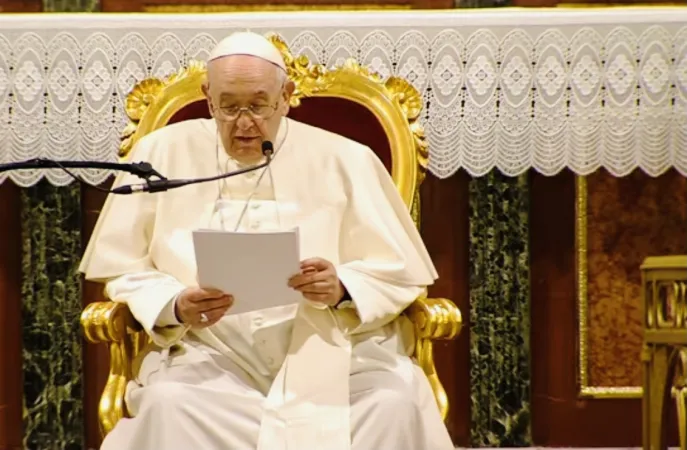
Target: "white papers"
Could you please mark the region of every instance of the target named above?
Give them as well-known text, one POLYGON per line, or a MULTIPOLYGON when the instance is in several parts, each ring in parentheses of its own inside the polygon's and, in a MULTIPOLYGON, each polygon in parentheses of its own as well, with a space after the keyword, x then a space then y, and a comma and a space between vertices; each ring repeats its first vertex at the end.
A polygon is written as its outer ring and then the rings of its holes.
POLYGON ((216 288, 234 296, 234 303, 226 314, 237 314, 296 303, 302 298, 302 294, 287 285, 289 278, 300 272, 299 236, 298 229, 288 231, 247 233, 212 230, 198 230, 193 232, 193 237, 198 273, 199 287, 216 288))

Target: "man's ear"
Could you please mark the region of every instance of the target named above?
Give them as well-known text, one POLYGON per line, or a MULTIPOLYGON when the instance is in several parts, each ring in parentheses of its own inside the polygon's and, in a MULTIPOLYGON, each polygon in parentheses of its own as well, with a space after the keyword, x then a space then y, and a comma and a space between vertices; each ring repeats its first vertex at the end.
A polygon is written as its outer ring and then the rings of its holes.
POLYGON ((214 117, 214 112, 212 102, 209 91, 209 83, 206 79, 201 85, 201 89, 206 98, 206 99, 211 117, 214 117))
POLYGON ((296 87, 294 82, 290 80, 287 80, 284 86, 283 92, 284 108, 284 115, 288 114, 289 109, 290 105, 290 100, 296 87))

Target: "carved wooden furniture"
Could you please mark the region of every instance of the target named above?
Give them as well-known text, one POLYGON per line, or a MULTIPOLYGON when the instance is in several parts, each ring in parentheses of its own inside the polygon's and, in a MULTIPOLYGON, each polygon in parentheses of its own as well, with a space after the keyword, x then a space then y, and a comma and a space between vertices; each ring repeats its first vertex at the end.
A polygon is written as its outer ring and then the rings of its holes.
MULTIPOLYGON (((271 35, 271 40, 283 54, 290 77, 296 84, 290 117, 350 137, 374 149, 391 173, 393 180, 419 226, 418 189, 424 177, 428 153, 423 131, 417 120, 423 105, 421 96, 407 81, 393 76, 385 81, 352 60, 339 68, 328 70, 319 65, 312 65, 305 56, 295 57, 280 38, 271 35)), ((165 80, 151 78, 139 82, 127 98, 127 112, 132 122, 124 130, 120 156, 126 158, 135 142, 148 133, 171 123, 198 117, 210 117, 201 88, 205 75, 205 65, 195 62, 165 80)), ((132 376, 132 358, 149 340, 125 305, 108 301, 91 303, 82 313, 81 322, 87 339, 92 343, 105 343, 109 346, 111 361, 110 373, 99 406, 99 421, 102 434, 107 434, 121 417, 127 414, 124 399, 125 386, 132 376)), ((448 403, 446 393, 435 371, 432 340, 456 338, 462 326, 460 311, 450 300, 421 296, 405 312, 416 326, 416 341, 414 355, 428 377, 443 417, 447 417, 448 403)))
POLYGON ((671 397, 675 398, 680 444, 681 450, 687 450, 687 255, 648 257, 642 265, 644 340, 642 356, 643 366, 643 446, 645 450, 667 449, 665 434, 671 397))

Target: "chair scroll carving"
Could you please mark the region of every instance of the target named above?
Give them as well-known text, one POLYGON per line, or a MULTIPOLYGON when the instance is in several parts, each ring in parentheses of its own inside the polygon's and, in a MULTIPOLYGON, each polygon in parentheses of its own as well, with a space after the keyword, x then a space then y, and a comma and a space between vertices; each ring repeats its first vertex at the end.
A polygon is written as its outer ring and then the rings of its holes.
MULTIPOLYGON (((416 224, 419 225, 418 189, 425 176, 428 159, 428 149, 423 129, 418 120, 423 104, 421 96, 410 83, 401 78, 391 77, 385 80, 353 60, 348 60, 340 67, 328 69, 321 65, 311 64, 307 57, 293 55, 283 40, 278 35, 270 35, 270 39, 281 52, 286 62, 289 77, 297 85, 290 104, 294 108, 299 107, 304 99, 311 97, 332 97, 354 102, 367 108, 379 122, 388 140, 391 153, 391 175, 416 224)), ((124 399, 125 388, 132 375, 132 360, 148 339, 125 304, 108 301, 90 303, 82 313, 81 321, 87 340, 92 343, 105 343, 109 346, 111 361, 110 373, 99 406, 99 417, 102 434, 107 434, 121 418, 127 415, 124 399)), ((193 62, 165 79, 147 79, 138 83, 126 99, 126 111, 130 121, 123 132, 119 156, 127 159, 136 142, 144 135, 169 123, 173 116, 189 105, 204 99, 201 87, 206 71, 202 62, 193 62)), ((450 300, 439 298, 428 298, 422 295, 404 312, 415 325, 416 337, 414 356, 428 377, 443 418, 447 417, 449 404, 446 393, 436 372, 433 357, 433 340, 453 340, 460 332, 462 321, 460 310, 450 300)))
POLYGON ((665 437, 665 421, 672 397, 675 401, 680 445, 681 450, 687 450, 687 255, 646 258, 642 265, 644 338, 642 357, 643 363, 643 449, 648 450, 662 450, 667 448, 665 437))

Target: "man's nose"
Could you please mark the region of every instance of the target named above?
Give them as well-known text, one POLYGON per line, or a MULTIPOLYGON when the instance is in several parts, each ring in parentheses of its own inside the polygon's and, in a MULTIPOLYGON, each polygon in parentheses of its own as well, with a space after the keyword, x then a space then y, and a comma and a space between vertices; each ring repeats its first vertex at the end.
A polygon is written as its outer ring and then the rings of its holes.
POLYGON ((236 120, 237 125, 239 129, 243 130, 247 130, 254 126, 255 126, 254 120, 248 111, 243 110, 239 112, 239 115, 236 120))

